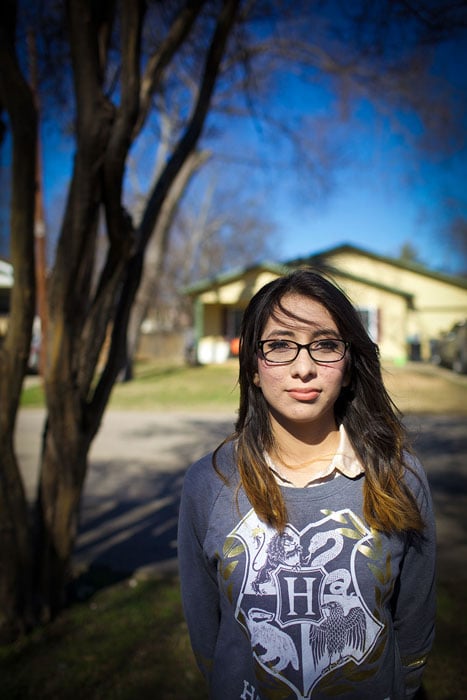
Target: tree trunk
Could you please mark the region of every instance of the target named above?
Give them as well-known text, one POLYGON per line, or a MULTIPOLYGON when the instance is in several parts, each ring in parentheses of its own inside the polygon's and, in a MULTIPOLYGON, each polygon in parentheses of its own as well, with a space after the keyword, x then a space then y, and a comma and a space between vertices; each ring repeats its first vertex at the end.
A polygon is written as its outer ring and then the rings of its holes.
POLYGON ((21 389, 27 366, 35 307, 34 266, 34 208, 37 117, 31 92, 20 71, 15 55, 14 43, 15 29, 15 3, 3 3, 0 10, 0 101, 8 112, 13 139, 13 163, 11 215, 11 257, 14 270, 14 282, 10 302, 10 319, 6 337, 0 349, 0 612, 0 635, 4 640, 13 637, 34 623, 32 564, 32 546, 30 534, 30 520, 22 481, 14 451, 13 439, 21 389))
MULTIPOLYGON (((87 468, 89 448, 99 428, 113 385, 125 362, 126 340, 130 311, 138 289, 147 245, 180 170, 196 147, 204 125, 225 46, 239 6, 239 0, 224 0, 208 49, 198 97, 185 130, 153 190, 139 232, 135 232, 122 204, 123 180, 126 160, 145 104, 140 96, 141 32, 145 2, 130 0, 106 3, 102 13, 101 3, 90 0, 67 0, 67 7, 77 112, 77 147, 72 180, 49 287, 48 361, 44 379, 47 409, 36 512, 37 537, 34 541, 35 562, 32 558, 32 530, 28 527, 27 506, 13 450, 12 435, 29 348, 34 312, 34 246, 33 225, 36 121, 32 100, 25 84, 10 91, 23 101, 12 120, 16 166, 13 189, 21 194, 13 203, 13 260, 15 271, 11 329, 1 353, 2 370, 0 414, 0 435, 2 439, 0 495, 0 544, 2 627, 24 628, 31 622, 51 619, 63 606, 77 531, 80 501, 87 468), (121 11, 120 19, 123 65, 118 107, 110 102, 103 84, 107 43, 117 6, 121 11), (96 282, 94 278, 98 221, 103 211, 109 246, 107 259, 96 282), (112 337, 102 373, 97 368, 108 333, 112 337), (37 607, 31 606, 33 592, 37 607)), ((175 19, 151 66, 158 79, 148 80, 153 93, 165 69, 185 39, 205 1, 188 2, 185 9, 175 19)), ((0 40, 1 97, 5 105, 11 87, 2 70, 6 65, 9 78, 13 74, 4 45, 0 40)), ((10 24, 5 45, 15 33, 10 24)), ((167 234, 164 230, 161 244, 164 249, 167 234)))
POLYGON ((72 578, 70 564, 77 534, 80 500, 87 469, 87 457, 91 437, 78 427, 82 423, 77 416, 74 420, 58 419, 46 428, 45 433, 41 469, 41 477, 38 496, 38 555, 37 567, 38 587, 42 604, 41 615, 43 622, 52 619, 63 607, 66 602, 65 595, 66 585, 72 578))

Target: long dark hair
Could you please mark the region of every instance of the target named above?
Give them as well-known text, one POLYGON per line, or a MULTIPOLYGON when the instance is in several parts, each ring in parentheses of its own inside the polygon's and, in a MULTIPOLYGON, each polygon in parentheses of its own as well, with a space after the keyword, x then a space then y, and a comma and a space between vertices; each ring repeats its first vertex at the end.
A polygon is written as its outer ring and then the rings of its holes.
POLYGON ((257 514, 264 520, 279 530, 283 530, 287 521, 287 512, 281 491, 265 460, 265 452, 269 452, 274 445, 268 407, 261 390, 253 381, 257 368, 258 341, 269 318, 279 311, 294 316, 283 307, 281 302, 285 295, 293 294, 307 297, 322 304, 332 316, 342 338, 350 343, 349 385, 343 388, 335 406, 336 421, 343 424, 356 452, 365 468, 364 497, 364 515, 369 525, 384 532, 421 531, 424 525, 414 498, 404 482, 404 455, 407 448, 407 439, 400 415, 384 387, 378 349, 368 335, 354 306, 336 284, 311 268, 302 268, 267 284, 252 298, 244 314, 240 337, 239 370, 240 401, 238 418, 234 435, 228 439, 236 439, 236 459, 242 485, 257 514))

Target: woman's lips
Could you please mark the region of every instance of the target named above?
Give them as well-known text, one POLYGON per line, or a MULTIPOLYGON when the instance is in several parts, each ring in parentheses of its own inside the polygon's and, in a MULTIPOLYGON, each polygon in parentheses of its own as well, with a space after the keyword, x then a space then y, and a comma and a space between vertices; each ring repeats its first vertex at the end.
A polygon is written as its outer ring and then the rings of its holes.
POLYGON ((312 401, 319 397, 320 391, 317 389, 308 388, 310 389, 290 389, 286 392, 290 395, 289 396, 299 401, 312 401))

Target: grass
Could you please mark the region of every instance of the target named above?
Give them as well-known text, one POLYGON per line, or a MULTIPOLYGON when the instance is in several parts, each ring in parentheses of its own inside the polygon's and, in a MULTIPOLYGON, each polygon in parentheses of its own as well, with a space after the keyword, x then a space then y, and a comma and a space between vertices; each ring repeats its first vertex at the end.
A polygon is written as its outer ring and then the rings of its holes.
POLYGON ((204 682, 196 666, 190 647, 181 607, 178 583, 176 579, 130 579, 99 590, 86 600, 73 604, 55 621, 12 645, 0 647, 0 675, 2 679, 1 697, 5 700, 74 700, 82 694, 88 700, 133 700, 137 698, 156 697, 160 700, 178 700, 185 697, 200 700, 207 697, 204 682))
MULTIPOLYGON (((156 362, 141 361, 136 365, 134 381, 115 384, 108 407, 112 409, 129 410, 207 410, 211 411, 222 410, 235 410, 238 404, 238 389, 237 385, 238 365, 235 360, 221 365, 199 366, 162 365, 156 362)), ((44 393, 39 379, 33 378, 27 382, 21 397, 21 408, 43 407, 44 403, 44 393)))
POLYGON ((434 367, 428 364, 420 363, 413 363, 404 367, 384 366, 383 374, 386 386, 393 400, 403 413, 453 414, 467 415, 467 403, 466 399, 467 377, 461 377, 448 370, 434 367))
MULTIPOLYGON (((206 690, 193 658, 181 607, 177 578, 128 579, 116 583, 111 571, 86 572, 85 588, 78 580, 76 590, 92 591, 88 598, 77 600, 54 622, 11 645, 0 646, 1 697, 7 700, 68 700, 82 694, 89 700, 131 700, 135 698, 156 697, 160 700, 207 699, 206 690)), ((115 386, 109 405, 110 409, 222 411, 236 409, 238 401, 237 366, 235 362, 209 367, 166 367, 150 362, 139 362, 134 382, 115 386)), ((465 659, 467 655, 467 601, 457 581, 441 580, 438 584, 438 607, 437 636, 425 677, 425 686, 429 700, 462 700, 465 696, 465 659)), ((385 380, 390 394, 404 413, 455 413, 466 415, 465 380, 420 364, 403 367, 385 367, 385 380)), ((43 406, 41 384, 31 381, 22 393, 22 408, 43 406)))
MULTIPOLYGON (((74 603, 54 622, 12 645, 0 647, 0 671, 3 700, 74 700, 80 694, 88 700, 133 700, 137 698, 155 697, 159 700, 207 700, 206 688, 194 661, 182 612, 177 578, 130 579, 97 590, 86 600, 74 603)), ((467 651, 466 636, 459 623, 467 619, 466 597, 461 595, 457 584, 441 583, 439 589, 438 634, 425 677, 426 694, 430 700, 462 700, 465 696, 465 683, 461 677, 467 651)), ((105 582, 105 577, 100 576, 100 585, 105 582)))
POLYGON ((114 388, 109 407, 118 409, 159 410, 176 409, 180 410, 201 409, 213 411, 220 410, 234 410, 238 403, 238 389, 237 385, 238 365, 235 360, 222 365, 165 367, 149 362, 140 362, 135 369, 135 379, 131 382, 117 384, 114 388))

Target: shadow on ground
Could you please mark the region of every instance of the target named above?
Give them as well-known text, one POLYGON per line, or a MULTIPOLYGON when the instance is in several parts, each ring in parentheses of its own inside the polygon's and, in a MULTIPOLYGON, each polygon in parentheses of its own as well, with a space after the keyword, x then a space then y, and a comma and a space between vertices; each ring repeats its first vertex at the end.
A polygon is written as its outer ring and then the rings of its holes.
POLYGON ((126 576, 136 572, 147 571, 163 573, 177 573, 176 546, 178 512, 184 474, 191 463, 217 446, 233 430, 233 421, 210 417, 192 418, 176 416, 147 416, 141 424, 133 425, 126 423, 117 432, 124 453, 120 458, 118 444, 113 444, 115 458, 101 459, 108 449, 106 436, 91 456, 90 467, 83 495, 78 539, 74 557, 75 568, 79 571, 103 567, 126 576))
POLYGON ((446 415, 448 416, 410 416, 407 421, 414 447, 426 470, 432 493, 437 524, 438 544, 439 575, 441 579, 451 580, 456 579, 467 579, 467 420, 465 416, 446 415))
MULTIPOLYGON (((75 557, 76 570, 107 570, 126 577, 136 572, 149 571, 163 573, 177 573, 176 552, 177 521, 180 496, 185 471, 192 462, 215 447, 232 429, 233 421, 224 417, 149 416, 137 424, 125 421, 119 429, 112 420, 113 437, 111 445, 114 457, 104 460, 106 436, 92 457, 81 513, 81 523, 75 557), (123 453, 119 457, 119 444, 123 453)), ((427 471, 432 491, 438 527, 440 579, 467 578, 467 440, 466 419, 462 416, 409 416, 407 422, 415 449, 427 471)))

